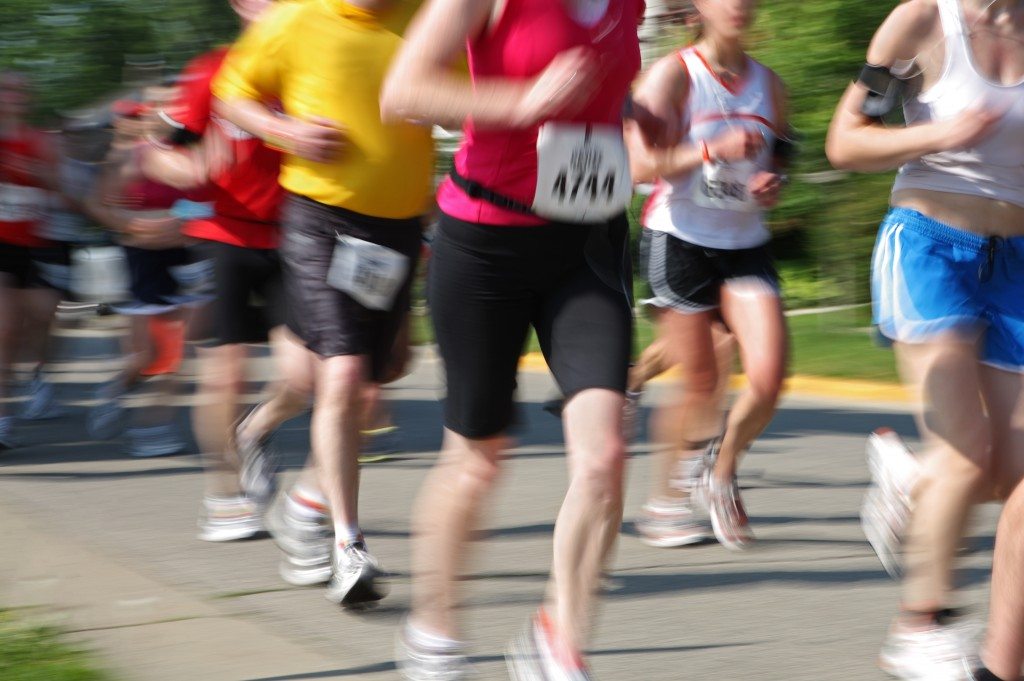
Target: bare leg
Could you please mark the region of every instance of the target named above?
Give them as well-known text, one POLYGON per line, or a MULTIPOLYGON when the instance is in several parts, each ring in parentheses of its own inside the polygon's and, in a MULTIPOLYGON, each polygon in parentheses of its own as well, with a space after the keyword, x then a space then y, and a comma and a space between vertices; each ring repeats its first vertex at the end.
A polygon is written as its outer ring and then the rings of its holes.
POLYGON ((1014 680, 1019 678, 1024 660, 1024 484, 1019 483, 1003 510, 998 529, 994 561, 988 628, 982 651, 982 661, 985 667, 1001 679, 1014 680))
POLYGON ((268 436, 285 422, 308 409, 314 389, 315 355, 305 347, 302 341, 284 327, 277 327, 271 333, 271 341, 279 377, 270 388, 270 397, 253 410, 240 427, 246 436, 258 440, 268 436))
POLYGON ((330 507, 338 540, 353 540, 358 532, 359 452, 363 389, 367 379, 367 358, 363 356, 337 356, 317 359, 316 394, 310 433, 312 449, 321 478, 321 487, 330 507))
POLYGON ((586 644, 600 576, 619 532, 622 514, 625 449, 620 416, 625 401, 622 394, 603 389, 590 389, 571 397, 563 413, 570 477, 569 487, 556 521, 554 533, 554 560, 546 607, 565 646, 574 654, 579 654, 586 644))
POLYGON ((501 453, 508 443, 504 436, 477 440, 466 438, 446 429, 440 458, 423 483, 413 511, 413 598, 411 619, 416 627, 431 633, 453 639, 458 638, 455 617, 458 578, 467 556, 467 544, 476 528, 483 506, 498 478, 501 453))
MULTIPOLYGON (((904 546, 905 568, 903 607, 909 614, 934 612, 949 606, 953 564, 972 506, 985 494, 990 472, 990 429, 981 397, 982 389, 976 345, 952 340, 914 345, 896 344, 897 356, 904 381, 918 390, 925 410, 919 417, 919 427, 925 441, 921 478, 914 489, 915 509, 910 521, 904 546)), ((907 625, 921 624, 910 617, 907 625)))
POLYGON ((730 410, 714 470, 715 477, 721 482, 729 482, 735 476, 741 454, 770 422, 774 414, 785 373, 787 339, 781 301, 776 293, 765 291, 764 285, 759 282, 753 285, 726 283, 721 292, 722 315, 726 323, 733 332, 739 345, 742 364, 748 380, 748 386, 730 410))
POLYGON ((241 495, 239 477, 240 463, 236 450, 231 446, 230 431, 239 414, 240 398, 245 388, 245 367, 247 356, 246 346, 239 344, 227 344, 209 348, 197 348, 199 367, 197 394, 192 414, 193 429, 204 458, 207 497, 229 498, 241 495))

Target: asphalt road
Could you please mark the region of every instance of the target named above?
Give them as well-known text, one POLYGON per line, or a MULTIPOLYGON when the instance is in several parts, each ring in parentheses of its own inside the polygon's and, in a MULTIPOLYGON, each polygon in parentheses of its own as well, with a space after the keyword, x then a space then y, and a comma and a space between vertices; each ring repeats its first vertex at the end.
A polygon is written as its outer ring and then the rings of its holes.
MULTIPOLYGON (((441 378, 437 361, 422 357, 413 373, 386 392, 402 432, 405 453, 393 460, 364 467, 361 510, 370 547, 395 576, 391 596, 376 610, 359 615, 342 611, 324 599, 320 590, 289 587, 276 574, 278 554, 270 540, 212 546, 194 538, 201 495, 201 468, 195 455, 148 460, 129 459, 120 442, 90 442, 84 427, 84 413, 96 384, 116 369, 116 345, 106 327, 64 334, 52 376, 71 412, 63 419, 27 424, 18 432, 25 445, 0 457, 0 529, 5 530, 0 559, 0 606, 36 606, 32 612, 58 623, 98 650, 99 659, 126 679, 394 679, 393 635, 409 602, 409 519, 411 502, 439 447, 441 378)), ((741 482, 758 542, 749 552, 732 553, 715 544, 672 550, 648 548, 637 539, 631 520, 644 500, 650 462, 647 438, 638 437, 629 466, 626 519, 590 659, 597 679, 611 680, 752 679, 799 681, 882 679, 873 663, 899 594, 872 554, 859 529, 858 506, 868 476, 862 454, 867 432, 886 424, 913 441, 916 433, 907 406, 791 395, 743 464, 741 482)), ((481 679, 506 679, 501 654, 508 639, 522 626, 542 596, 550 559, 552 523, 567 481, 559 424, 539 408, 554 389, 547 375, 533 372, 520 380, 523 426, 465 580, 464 624, 481 679)), ((962 604, 984 615, 996 508, 987 507, 979 515, 961 563, 962 604)), ((287 423, 276 440, 290 477, 300 467, 308 449, 308 416, 287 423)), ((644 399, 647 409, 656 404, 663 389, 655 385, 644 399)), ((254 379, 264 376, 269 364, 265 359, 254 362, 254 379)), ((187 403, 190 366, 185 367, 183 403, 187 403)), ((182 406, 176 416, 187 429, 187 409, 182 406)))

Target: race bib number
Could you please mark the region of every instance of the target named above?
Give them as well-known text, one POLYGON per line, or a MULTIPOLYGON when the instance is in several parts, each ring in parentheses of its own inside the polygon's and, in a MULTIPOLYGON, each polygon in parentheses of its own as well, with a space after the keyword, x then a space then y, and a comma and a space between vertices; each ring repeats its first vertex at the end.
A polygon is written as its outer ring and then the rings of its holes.
POLYGON ((338 236, 326 282, 334 288, 346 293, 365 307, 375 310, 389 310, 393 307, 396 296, 407 276, 411 265, 410 258, 389 248, 350 236, 338 236))
POLYGON ((705 161, 694 187, 693 201, 698 205, 707 208, 748 212, 756 211, 760 209, 749 191, 748 185, 754 171, 754 165, 746 161, 735 163, 705 161))
POLYGON ((47 192, 39 188, 16 185, 8 183, 0 183, 0 222, 24 222, 40 219, 48 202, 47 192))
POLYGON ((537 186, 532 208, 537 215, 553 220, 574 223, 603 222, 625 210, 632 196, 632 187, 627 154, 620 127, 557 123, 546 123, 540 129, 537 142, 538 170, 537 186))

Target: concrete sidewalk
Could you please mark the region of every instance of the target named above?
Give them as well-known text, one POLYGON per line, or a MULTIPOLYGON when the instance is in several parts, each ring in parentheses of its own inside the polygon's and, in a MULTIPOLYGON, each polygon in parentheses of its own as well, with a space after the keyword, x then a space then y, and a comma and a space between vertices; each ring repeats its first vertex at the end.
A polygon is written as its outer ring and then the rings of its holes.
MULTIPOLYGON (((124 679, 222 679, 256 681, 312 679, 394 679, 393 636, 409 602, 409 519, 412 500, 439 447, 441 378, 437 361, 427 359, 388 393, 409 454, 364 468, 361 510, 370 546, 394 576, 392 593, 379 609, 361 614, 346 613, 324 599, 321 590, 291 588, 276 575, 277 551, 268 540, 216 546, 194 539, 201 492, 201 469, 195 456, 135 461, 123 455, 119 444, 88 441, 81 411, 60 422, 33 424, 22 433, 28 445, 0 457, 0 524, 4 539, 0 565, 0 606, 33 605, 33 615, 55 619, 93 646, 124 679)), ((719 678, 800 681, 883 679, 873 663, 899 595, 862 538, 857 513, 867 475, 863 460, 864 435, 881 424, 913 437, 913 423, 905 405, 791 397, 744 463, 741 481, 758 543, 751 551, 736 555, 714 544, 675 551, 649 548, 638 541, 630 521, 642 503, 647 486, 649 449, 641 436, 629 469, 626 521, 591 656, 595 676, 603 681, 719 678)), ((501 651, 541 599, 549 566, 552 524, 567 480, 559 424, 539 408, 555 390, 546 374, 524 373, 519 387, 524 425, 466 578, 463 614, 481 679, 504 679, 501 651)), ((985 508, 963 561, 964 604, 984 607, 995 508, 985 508)), ((104 370, 98 353, 83 350, 61 385, 62 399, 81 405, 104 370)), ((276 439, 291 477, 307 452, 307 419, 296 419, 276 439)), ((655 405, 663 388, 654 385, 644 401, 655 405)))

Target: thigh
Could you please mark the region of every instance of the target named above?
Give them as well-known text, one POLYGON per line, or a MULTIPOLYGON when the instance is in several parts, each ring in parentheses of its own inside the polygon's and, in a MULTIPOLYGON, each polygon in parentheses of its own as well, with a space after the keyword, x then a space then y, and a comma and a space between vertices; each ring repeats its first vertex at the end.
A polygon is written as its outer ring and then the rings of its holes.
POLYGON ((533 322, 542 351, 555 379, 566 398, 584 390, 598 388, 619 392, 625 392, 632 349, 632 312, 627 291, 610 287, 594 271, 590 264, 584 262, 577 266, 576 271, 541 295, 533 322))
POLYGON ((982 370, 983 395, 991 424, 993 457, 992 468, 997 498, 1005 498, 1024 477, 1024 373, 999 369, 986 365, 982 370))
POLYGON ((439 351, 444 362, 447 382, 447 396, 445 402, 445 425, 451 431, 466 438, 477 439, 499 435, 512 424, 514 415, 513 396, 519 359, 528 333, 534 299, 522 280, 523 272, 497 266, 494 259, 460 242, 458 231, 473 229, 472 225, 443 216, 435 241, 428 274, 428 299, 439 351))
POLYGON ((345 334, 341 319, 349 311, 340 309, 344 302, 342 294, 328 285, 327 277, 336 240, 330 214, 326 207, 296 196, 289 196, 284 209, 281 254, 285 296, 288 308, 289 325, 310 349, 322 356, 342 354, 340 344, 345 334))
POLYGON ((896 343, 894 347, 901 378, 914 392, 921 406, 918 416, 919 429, 927 445, 934 445, 981 466, 987 465, 989 455, 988 446, 990 428, 985 406, 982 400, 982 365, 978 362, 979 344, 961 341, 955 333, 947 337, 927 343, 896 343))
POLYGON ((254 299, 262 296, 267 270, 264 254, 260 251, 217 242, 210 242, 206 249, 213 262, 215 329, 215 341, 219 344, 259 343, 267 340, 269 327, 262 319, 259 309, 255 306, 254 299))
POLYGON ((722 316, 729 329, 733 332, 740 349, 741 361, 748 378, 753 383, 762 383, 765 390, 777 391, 784 377, 787 351, 787 330, 781 300, 766 280, 757 277, 728 279, 722 291, 722 316))

